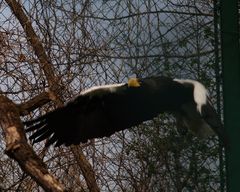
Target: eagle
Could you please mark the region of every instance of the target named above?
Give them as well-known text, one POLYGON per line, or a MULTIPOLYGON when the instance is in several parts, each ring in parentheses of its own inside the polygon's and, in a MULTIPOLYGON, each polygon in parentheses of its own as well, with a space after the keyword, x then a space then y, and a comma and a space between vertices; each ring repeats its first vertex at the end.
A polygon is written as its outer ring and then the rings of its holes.
POLYGON ((223 125, 211 102, 208 91, 203 84, 195 80, 185 79, 177 79, 161 76, 155 76, 144 78, 130 78, 126 83, 113 84, 98 86, 82 91, 76 98, 70 101, 63 106, 32 120, 24 122, 26 132, 33 132, 29 138, 35 143, 42 141, 46 139, 46 147, 52 144, 56 146, 64 145, 68 146, 73 144, 75 145, 86 142, 91 139, 97 138, 108 137, 116 132, 127 129, 140 124, 145 121, 150 120, 164 112, 173 114, 176 118, 176 124, 178 129, 189 129, 195 135, 200 138, 206 138, 212 135, 218 135, 222 143, 226 144, 227 140, 223 125))

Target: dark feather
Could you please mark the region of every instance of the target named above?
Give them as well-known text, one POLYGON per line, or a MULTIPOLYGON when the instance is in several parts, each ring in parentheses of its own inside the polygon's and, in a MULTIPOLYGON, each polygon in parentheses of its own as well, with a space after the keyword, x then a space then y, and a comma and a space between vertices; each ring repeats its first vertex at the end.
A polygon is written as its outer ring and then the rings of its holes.
POLYGON ((223 125, 219 116, 216 112, 209 99, 207 103, 207 104, 202 106, 202 114, 201 114, 204 120, 210 125, 213 130, 218 136, 220 140, 220 142, 222 142, 224 146, 229 146, 229 142, 226 131, 225 130, 223 125))
MULTIPOLYGON (((101 87, 81 94, 75 99, 67 104, 63 107, 48 113, 34 120, 25 122, 27 132, 32 131, 36 131, 29 137, 36 142, 39 142, 48 138, 46 146, 53 144, 58 147, 63 144, 67 145, 83 143, 94 138, 108 137, 118 131, 123 130, 138 125, 144 121, 150 120, 155 117, 160 113, 165 112, 176 112, 176 114, 184 114, 179 112, 185 103, 193 103, 193 85, 185 85, 166 77, 150 77, 152 78, 139 79, 140 86, 134 87, 129 87, 128 84, 123 84, 111 87, 101 87)), ((203 110, 203 115, 207 122, 216 129, 215 131, 221 135, 220 130, 218 130, 219 122, 213 122, 211 114, 212 108, 206 108, 207 106, 203 110), (205 109, 210 112, 205 112, 205 109)), ((180 118, 179 123, 184 121, 180 118)))

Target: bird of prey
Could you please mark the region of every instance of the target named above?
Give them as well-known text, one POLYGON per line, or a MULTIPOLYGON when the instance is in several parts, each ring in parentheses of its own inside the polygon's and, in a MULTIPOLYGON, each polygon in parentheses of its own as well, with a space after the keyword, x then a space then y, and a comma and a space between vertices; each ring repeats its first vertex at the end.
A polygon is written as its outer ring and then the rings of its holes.
POLYGON ((145 121, 152 119, 161 113, 166 112, 174 114, 176 118, 178 129, 187 128, 193 132, 197 137, 204 138, 214 134, 218 135, 222 143, 227 143, 227 140, 222 123, 218 115, 215 111, 211 103, 207 89, 198 81, 186 79, 173 79, 168 77, 156 76, 157 77, 137 78, 131 78, 125 83, 106 85, 93 87, 82 92, 73 100, 69 102, 64 106, 32 120, 24 122, 27 132, 34 131, 30 138, 35 143, 47 139, 46 146, 53 144, 58 147, 63 144, 67 146, 74 144, 85 143, 90 139, 97 138, 108 137, 118 131, 130 128, 138 125, 145 121))

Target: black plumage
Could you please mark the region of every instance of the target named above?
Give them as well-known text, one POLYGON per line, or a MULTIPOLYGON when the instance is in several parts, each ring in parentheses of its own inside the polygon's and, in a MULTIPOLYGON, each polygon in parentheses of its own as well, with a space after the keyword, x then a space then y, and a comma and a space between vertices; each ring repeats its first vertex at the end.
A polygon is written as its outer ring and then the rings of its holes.
MULTIPOLYGON (((200 129, 206 125, 222 137, 224 137, 223 131, 215 131, 223 128, 220 120, 209 102, 201 103, 202 115, 199 110, 199 106, 195 99, 194 90, 196 86, 197 81, 187 80, 176 80, 165 77, 151 77, 142 79, 132 79, 126 83, 95 87, 88 90, 84 91, 77 97, 73 100, 69 102, 64 106, 46 114, 34 120, 28 121, 24 123, 26 127, 26 131, 36 131, 29 137, 36 143, 48 138, 46 145, 55 144, 55 146, 77 144, 86 142, 90 139, 96 138, 107 137, 118 131, 126 129, 138 125, 143 122, 151 119, 155 117, 160 113, 167 112, 171 112, 176 115, 179 126, 191 128, 194 127, 193 131, 196 135, 201 137, 200 129), (194 121, 203 124, 194 126, 194 121), (203 120, 205 115, 207 121, 203 120), (210 127, 212 123, 214 126, 210 127)), ((199 89, 195 91, 204 91, 199 89)))

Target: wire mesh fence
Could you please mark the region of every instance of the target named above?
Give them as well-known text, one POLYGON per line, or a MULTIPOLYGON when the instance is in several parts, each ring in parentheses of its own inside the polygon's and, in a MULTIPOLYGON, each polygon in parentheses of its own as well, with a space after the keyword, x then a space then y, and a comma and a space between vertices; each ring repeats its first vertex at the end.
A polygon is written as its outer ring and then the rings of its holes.
MULTIPOLYGON (((216 30, 214 23, 214 5, 212 1, 178 0, 103 0, 93 1, 89 0, 55 1, 44 0, 20 1, 23 9, 41 42, 62 87, 61 94, 66 101, 77 95, 80 91, 92 86, 126 81, 128 77, 142 77, 158 75, 162 75, 200 80, 208 87, 214 103, 220 102, 219 111, 221 113, 221 79, 217 78, 221 70, 216 71, 216 51, 219 47, 216 43, 216 30)), ((190 133, 183 135, 176 130, 174 119, 168 115, 160 115, 159 117, 138 127, 115 134, 109 138, 97 139, 82 145, 84 153, 94 169, 100 191, 225 191, 224 182, 224 175, 219 171, 224 169, 224 165, 220 166, 221 158, 217 139, 199 140, 190 133)), ((17 103, 25 102, 34 96, 49 88, 49 84, 39 64, 39 60, 36 55, 22 26, 5 1, 0 1, 0 91, 17 103)), ((44 149, 44 143, 34 145, 35 151, 41 156, 51 172, 55 174, 70 191, 88 191, 85 181, 71 151, 66 147, 44 149)), ((11 159, 4 155, 0 159, 0 191, 42 191, 11 159)), ((28 118, 34 117, 53 109, 53 103, 49 103, 32 112, 28 118)), ((5 143, 1 133, 0 145, 1 153, 4 154, 5 143)))

